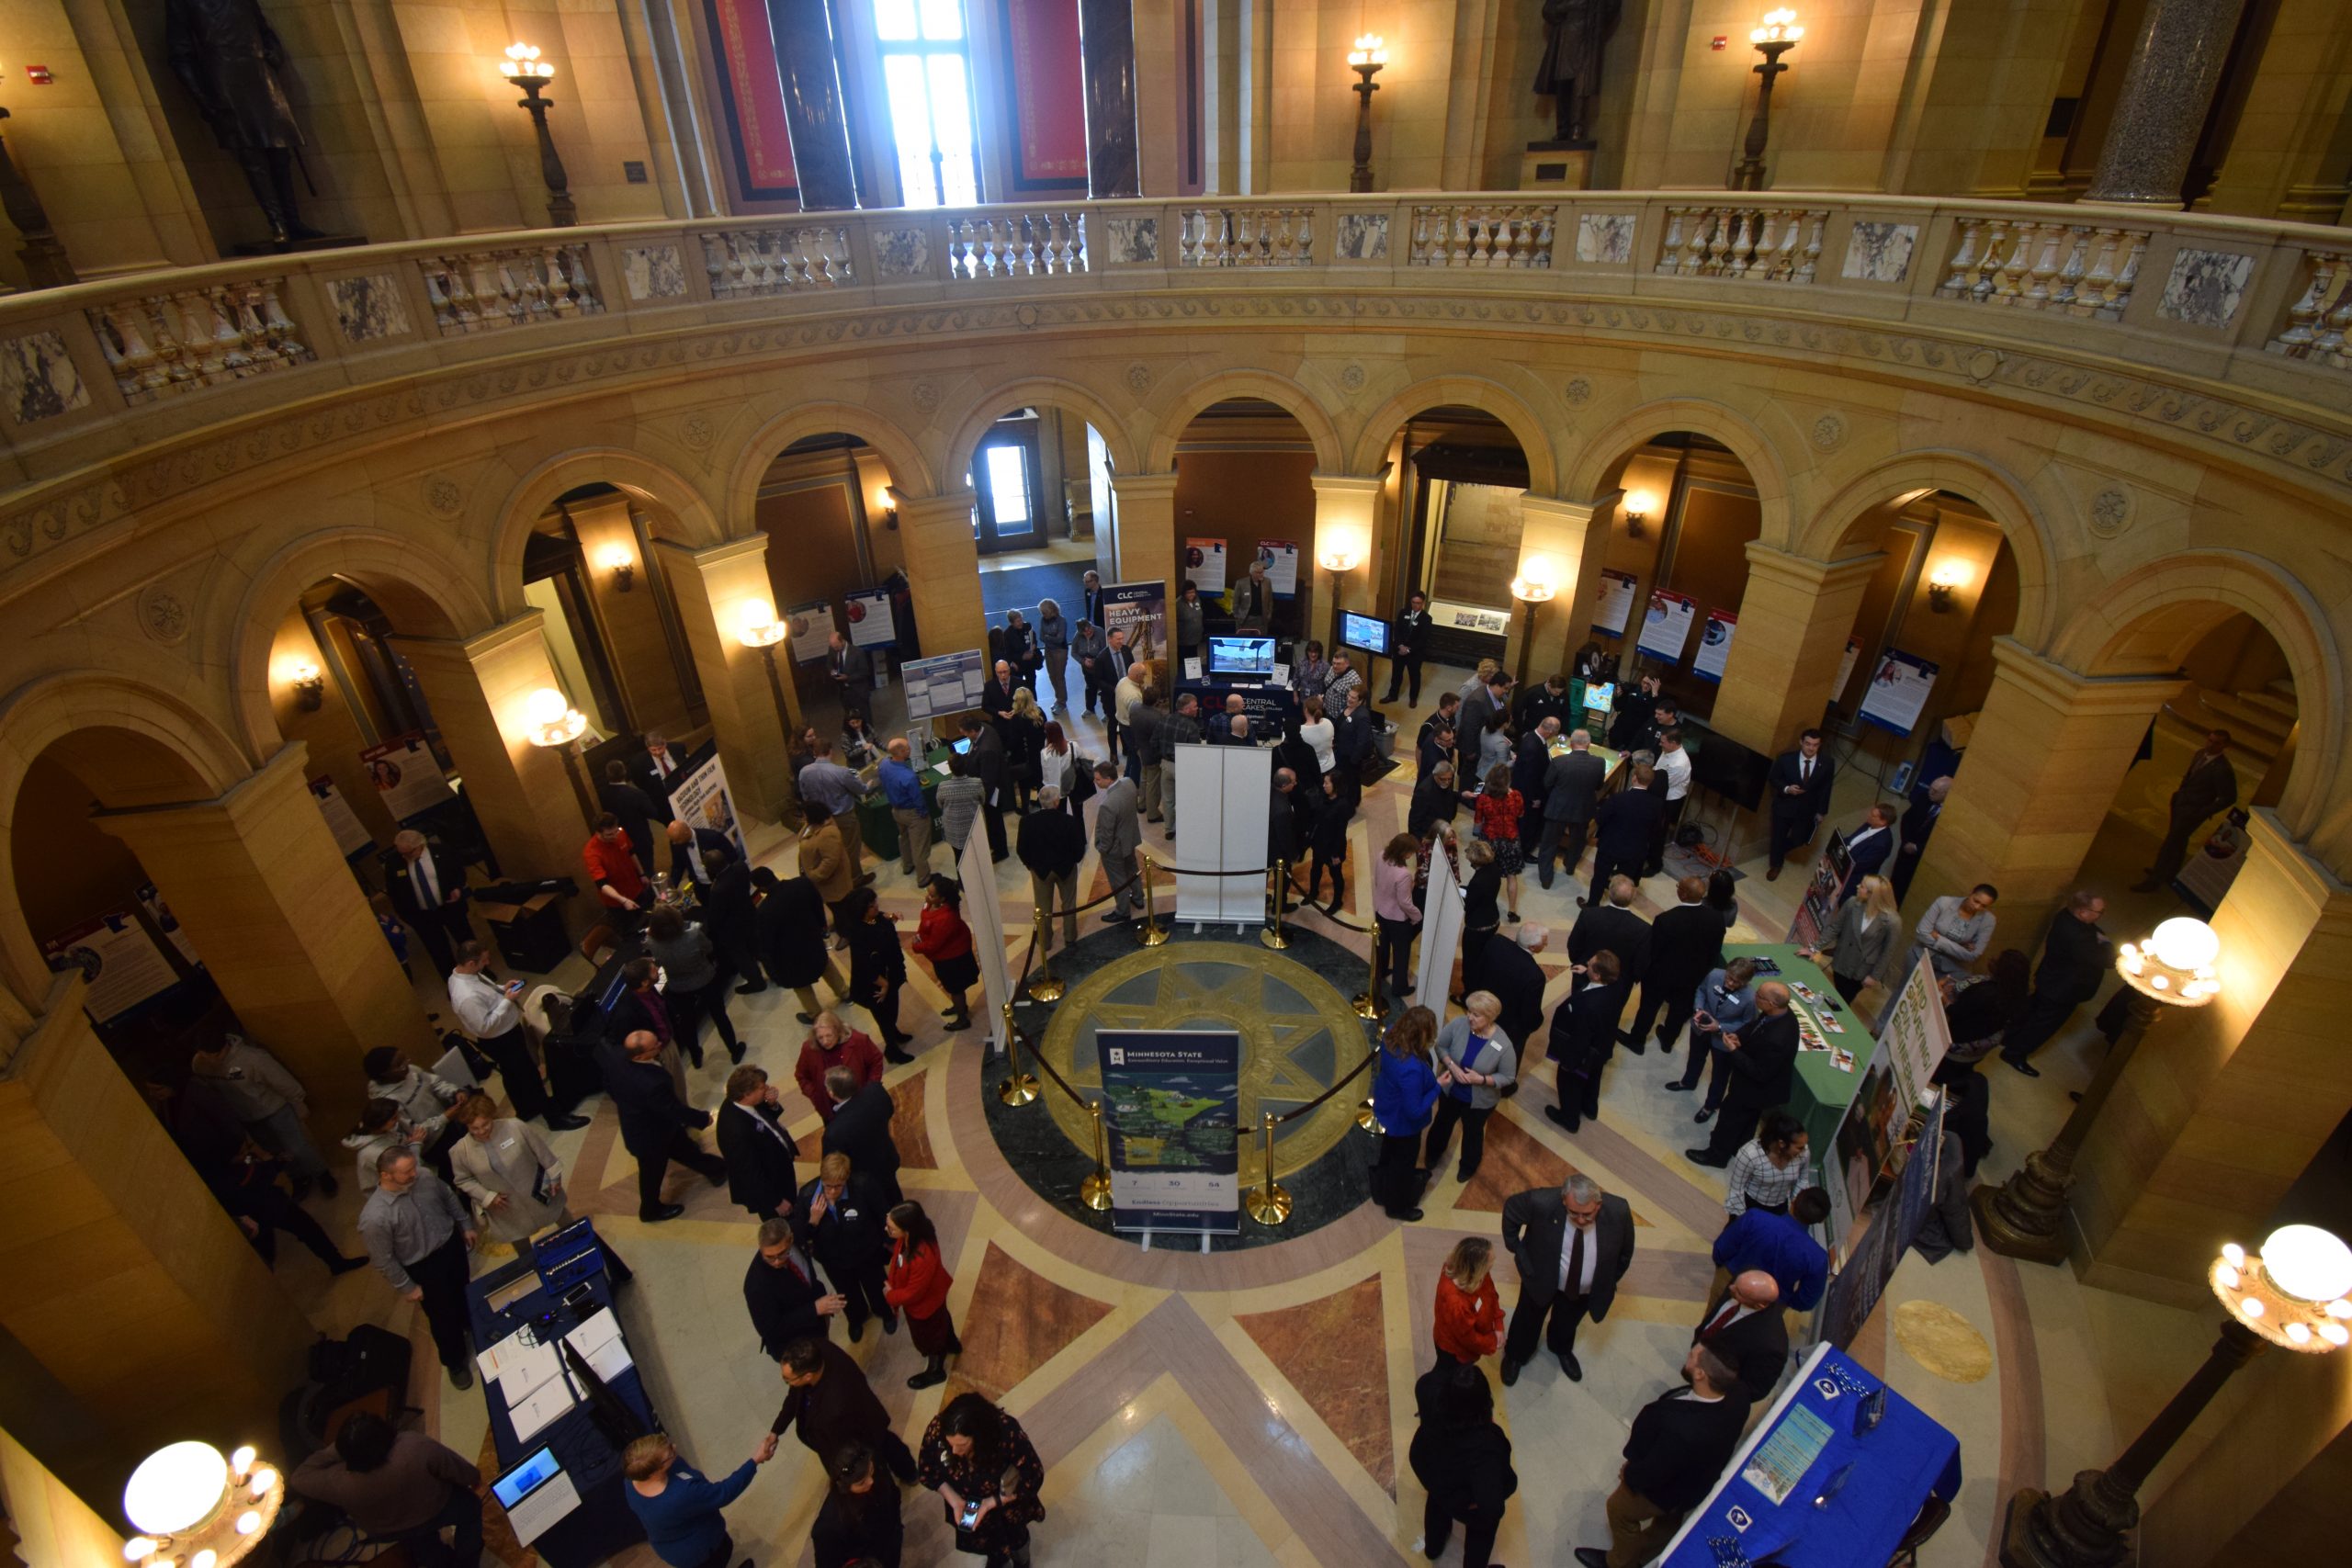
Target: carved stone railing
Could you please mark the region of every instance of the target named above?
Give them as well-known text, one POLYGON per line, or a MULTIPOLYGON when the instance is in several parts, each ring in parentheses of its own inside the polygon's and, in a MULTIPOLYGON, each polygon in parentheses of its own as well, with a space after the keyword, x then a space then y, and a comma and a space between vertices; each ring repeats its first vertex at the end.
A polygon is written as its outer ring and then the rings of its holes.
POLYGON ((2352 369, 2352 351, 2347 351, 2346 333, 2352 331, 2352 245, 2341 251, 2312 250, 2302 253, 2309 270, 2309 279, 2289 309, 2286 326, 2265 345, 2267 352, 2338 370, 2352 369))
POLYGON ((1557 206, 1417 205, 1414 209, 1408 264, 1414 266, 1463 268, 1543 269, 1551 267, 1557 206))
MULTIPOLYGON (((301 365, 314 358, 281 304, 284 278, 272 276, 130 298, 85 308, 85 314, 124 403, 133 406, 301 365)), ((37 400, 35 412, 64 412, 54 367, 44 363, 52 347, 35 341, 28 350, 27 388, 37 400)))
POLYGON ((1315 265, 1315 209, 1305 205, 1187 208, 1181 216, 1178 265, 1188 267, 1304 267, 1315 265))
POLYGON ((1679 276, 1717 277, 1747 281, 1811 284, 1815 281, 1829 211, 1825 208, 1738 206, 1669 206, 1655 272, 1679 276))
POLYGON ((461 253, 426 258, 419 264, 436 331, 444 337, 503 330, 600 313, 605 307, 597 290, 586 245, 575 243, 551 243, 534 246, 461 253))
POLYGON ((837 288, 855 281, 847 231, 838 226, 783 226, 753 229, 729 229, 701 235, 703 255, 713 299, 766 297, 804 290, 837 288))
POLYGON ((1962 217, 1956 224, 1957 237, 1945 280, 1936 290, 1939 298, 2025 309, 2062 310, 2076 316, 2119 321, 2128 308, 2151 238, 2150 231, 2050 220, 1962 217))
POLYGON ((1084 214, 1067 211, 1029 211, 949 220, 946 256, 950 279, 964 282, 1086 273, 1090 268, 1084 214))

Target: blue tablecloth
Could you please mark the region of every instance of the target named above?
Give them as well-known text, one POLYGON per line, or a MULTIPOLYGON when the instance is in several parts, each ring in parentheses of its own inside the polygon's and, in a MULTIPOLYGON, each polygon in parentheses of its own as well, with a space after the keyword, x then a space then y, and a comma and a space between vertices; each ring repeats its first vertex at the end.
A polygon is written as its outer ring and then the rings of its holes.
POLYGON ((1804 1361, 1795 1381, 1750 1437, 1713 1492, 1689 1518, 1660 1561, 1669 1568, 1710 1568, 1767 1560, 1789 1568, 1877 1568, 1885 1562, 1931 1493, 1950 1501, 1962 1484, 1958 1438, 1890 1389, 1883 1416, 1868 1435, 1854 1437, 1854 1416, 1864 1397, 1883 1384, 1846 1356, 1824 1343, 1804 1361), (1809 1427, 1808 1416, 1827 1427, 1828 1439, 1779 1504, 1743 1474, 1776 1435, 1809 1427), (1825 1507, 1814 1504, 1827 1483, 1849 1464, 1853 1469, 1825 1507))

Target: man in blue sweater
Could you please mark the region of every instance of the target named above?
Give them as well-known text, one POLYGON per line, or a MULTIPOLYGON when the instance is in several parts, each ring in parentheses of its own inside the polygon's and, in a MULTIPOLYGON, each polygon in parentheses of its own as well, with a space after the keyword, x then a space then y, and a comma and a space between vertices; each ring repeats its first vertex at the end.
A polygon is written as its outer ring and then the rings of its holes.
POLYGON ((623 1455, 628 1482, 627 1500, 647 1531, 648 1541, 661 1561, 672 1568, 727 1568, 735 1551, 721 1510, 747 1488, 757 1468, 774 1457, 778 1442, 774 1433, 765 1434, 752 1457, 724 1480, 714 1482, 683 1461, 666 1434, 658 1432, 632 1440, 623 1455))
POLYGON ((1712 1314, 1735 1276, 1752 1269, 1769 1273, 1779 1283, 1781 1304, 1803 1311, 1816 1305, 1826 1284, 1827 1253, 1813 1239, 1812 1229, 1830 1214, 1830 1202, 1826 1190, 1815 1186, 1800 1191, 1791 1201, 1787 1216, 1751 1205, 1722 1231, 1712 1251, 1717 1269, 1705 1315, 1712 1314))

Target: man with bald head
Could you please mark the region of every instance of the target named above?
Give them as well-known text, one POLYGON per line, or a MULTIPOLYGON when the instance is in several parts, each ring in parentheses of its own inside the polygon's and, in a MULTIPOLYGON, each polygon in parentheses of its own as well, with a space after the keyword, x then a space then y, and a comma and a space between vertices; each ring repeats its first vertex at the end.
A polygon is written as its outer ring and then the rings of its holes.
POLYGON ((1686 1157, 1702 1165, 1722 1168, 1754 1134, 1764 1111, 1786 1104, 1791 1094, 1799 1035, 1787 986, 1774 979, 1757 987, 1758 1019, 1743 1031, 1724 1032, 1711 1042, 1710 1048, 1725 1054, 1724 1064, 1730 1074, 1729 1085, 1708 1145, 1685 1151, 1686 1157))
POLYGON ((625 1036, 621 1059, 607 1062, 607 1088, 618 1113, 622 1141, 638 1163, 640 1220, 650 1223, 673 1219, 684 1212, 682 1205, 662 1201, 662 1182, 673 1158, 703 1174, 715 1187, 727 1181, 726 1165, 696 1144, 690 1132, 710 1125, 711 1117, 682 1100, 666 1068, 658 1061, 662 1043, 652 1032, 640 1030, 625 1036))
POLYGON ((1751 1269, 1734 1276, 1727 1296, 1706 1316, 1694 1332, 1692 1344, 1711 1349, 1733 1372, 1740 1391, 1753 1403, 1770 1400, 1788 1359, 1789 1347, 1785 1311, 1781 1305, 1779 1286, 1772 1274, 1761 1269, 1751 1269))

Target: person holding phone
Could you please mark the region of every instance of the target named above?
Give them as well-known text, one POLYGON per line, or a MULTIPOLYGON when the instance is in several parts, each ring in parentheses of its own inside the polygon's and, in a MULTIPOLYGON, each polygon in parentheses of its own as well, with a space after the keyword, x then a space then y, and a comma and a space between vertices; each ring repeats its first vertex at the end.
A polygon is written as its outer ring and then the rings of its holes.
POLYGON ((1030 1557, 1029 1526, 1046 1517, 1040 1495, 1046 1472, 1036 1450, 1017 1421, 980 1394, 967 1392, 952 1400, 926 1429, 917 1458, 921 1483, 942 1496, 958 1551, 984 1558, 989 1568, 1028 1568, 1030 1557))
POLYGON ((1728 1074, 1720 1044, 1756 1021, 1758 1012, 1754 987, 1755 964, 1743 956, 1709 974, 1697 991, 1693 999, 1692 1043, 1688 1066, 1680 1077, 1667 1084, 1669 1090, 1682 1092, 1696 1090, 1702 1072, 1710 1073, 1705 1101, 1693 1119, 1702 1125, 1712 1120, 1722 1101, 1728 1074))

